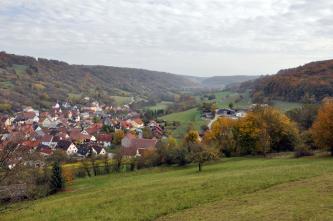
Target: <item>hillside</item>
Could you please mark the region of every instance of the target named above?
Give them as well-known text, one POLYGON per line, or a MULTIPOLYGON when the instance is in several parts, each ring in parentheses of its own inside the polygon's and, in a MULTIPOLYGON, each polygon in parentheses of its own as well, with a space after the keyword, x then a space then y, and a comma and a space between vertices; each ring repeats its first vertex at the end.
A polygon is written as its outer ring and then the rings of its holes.
POLYGON ((257 79, 260 76, 241 75, 235 75, 233 76, 217 76, 206 78, 201 81, 201 84, 203 87, 212 88, 222 89, 227 86, 231 84, 236 84, 251 80, 257 79))
POLYGON ((326 157, 311 157, 302 159, 276 158, 272 159, 254 158, 239 158, 225 159, 221 162, 204 166, 201 173, 196 172, 197 167, 177 168, 170 167, 150 169, 127 173, 116 173, 105 176, 77 179, 73 186, 69 186, 67 191, 42 199, 8 205, 1 208, 0 220, 4 221, 9 220, 91 220, 155 220, 159 217, 159 220, 276 220, 276 216, 283 220, 330 220, 332 212, 332 201, 333 161, 326 157))
POLYGON ((275 100, 279 100, 296 102, 318 102, 328 96, 333 96, 333 60, 314 62, 295 68, 287 69, 279 71, 277 74, 260 78, 252 82, 246 82, 241 85, 240 89, 252 89, 252 97, 254 101, 261 101, 266 99, 275 100))
POLYGON ((85 96, 94 97, 105 102, 110 103, 114 102, 112 96, 118 95, 123 96, 138 96, 143 98, 167 100, 184 88, 196 87, 196 83, 183 76, 167 73, 138 69, 101 66, 72 65, 59 61, 40 58, 36 59, 32 57, 14 55, 0 52, 0 108, 4 109, 12 107, 15 110, 20 108, 24 105, 30 105, 39 108, 44 108, 49 107, 51 103, 57 100, 68 100, 78 102, 85 96))

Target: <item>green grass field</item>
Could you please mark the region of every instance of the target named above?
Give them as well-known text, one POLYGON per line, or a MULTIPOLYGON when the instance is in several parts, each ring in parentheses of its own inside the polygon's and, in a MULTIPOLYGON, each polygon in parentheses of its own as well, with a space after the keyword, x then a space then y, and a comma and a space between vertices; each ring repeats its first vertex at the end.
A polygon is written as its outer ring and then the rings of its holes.
MULTIPOLYGON (((223 91, 221 92, 217 92, 215 93, 216 99, 217 104, 219 108, 227 108, 230 103, 233 103, 234 107, 237 108, 246 108, 250 106, 251 106, 252 102, 251 101, 250 94, 248 93, 238 93, 227 91, 223 91), (239 98, 240 94, 244 98, 240 99, 239 98), (240 101, 236 102, 237 98, 240 101)), ((303 103, 281 101, 275 100, 274 100, 272 105, 277 108, 284 112, 297 108, 301 107, 303 103)))
POLYGON ((178 138, 182 138, 186 132, 188 127, 191 125, 196 129, 199 130, 202 125, 206 125, 207 123, 205 120, 201 119, 201 115, 200 111, 196 108, 194 108, 189 110, 181 112, 174 113, 161 117, 163 120, 171 122, 172 121, 176 121, 180 122, 180 126, 175 130, 172 132, 174 137, 178 138))
POLYGON ((143 170, 137 172, 114 174, 92 178, 77 179, 68 191, 45 198, 33 201, 17 203, 1 209, 0 220, 32 220, 36 221, 53 220, 173 220, 331 220, 333 212, 333 159, 329 157, 310 157, 301 159, 283 158, 268 159, 258 158, 239 158, 225 159, 220 162, 204 166, 201 173, 196 172, 197 168, 193 165, 183 168, 165 167, 143 170))
POLYGON ((251 101, 249 94, 250 93, 239 93, 227 91, 220 91, 222 92, 217 92, 213 94, 216 96, 216 103, 219 109, 220 108, 228 108, 230 103, 233 103, 235 109, 236 108, 247 108, 252 104, 251 101), (244 98, 240 99, 240 97, 241 96, 244 98))
POLYGON ((283 101, 279 101, 275 100, 274 102, 273 100, 273 106, 279 109, 284 112, 286 112, 293 109, 298 108, 302 106, 302 103, 290 102, 283 101))
POLYGON ((169 106, 173 104, 173 102, 161 101, 163 102, 157 103, 158 104, 152 106, 148 106, 147 109, 155 111, 156 110, 166 110, 169 106))
POLYGON ((121 96, 111 96, 111 98, 113 98, 117 104, 118 105, 120 106, 125 105, 130 103, 132 99, 131 97, 121 96))

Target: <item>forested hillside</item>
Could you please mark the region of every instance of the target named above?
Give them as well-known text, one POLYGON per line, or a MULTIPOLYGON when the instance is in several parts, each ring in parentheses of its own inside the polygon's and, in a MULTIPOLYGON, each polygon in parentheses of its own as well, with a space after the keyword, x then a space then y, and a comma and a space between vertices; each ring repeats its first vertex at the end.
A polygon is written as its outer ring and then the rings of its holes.
POLYGON ((221 89, 228 85, 233 84, 238 84, 247 81, 256 79, 260 76, 242 75, 235 75, 233 76, 215 76, 207 78, 201 81, 201 83, 203 87, 216 88, 221 89))
POLYGON ((161 99, 172 96, 177 93, 185 87, 195 87, 196 85, 193 81, 183 76, 160 72, 137 69, 102 66, 71 65, 64 62, 24 56, 19 56, 0 52, 0 110, 6 110, 10 109, 15 110, 22 107, 22 105, 30 105, 39 108, 49 107, 51 103, 57 100, 66 100, 78 102, 85 96, 95 97, 104 102, 112 102, 112 95, 131 96, 139 96, 143 98, 156 98, 161 99))
POLYGON ((333 60, 314 62, 296 68, 281 70, 275 75, 262 77, 252 82, 246 82, 241 85, 240 89, 252 89, 252 97, 254 101, 260 101, 273 99, 289 101, 313 102, 317 102, 328 96, 333 96, 333 60))

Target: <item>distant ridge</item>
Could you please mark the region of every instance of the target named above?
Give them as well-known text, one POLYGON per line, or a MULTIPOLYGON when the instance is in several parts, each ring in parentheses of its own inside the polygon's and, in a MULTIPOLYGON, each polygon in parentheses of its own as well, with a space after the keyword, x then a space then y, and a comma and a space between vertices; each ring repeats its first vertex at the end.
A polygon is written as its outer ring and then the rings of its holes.
POLYGON ((259 101, 275 99, 287 101, 306 102, 318 102, 329 96, 333 96, 333 60, 312 62, 299 67, 281 70, 276 74, 262 77, 252 82, 246 82, 240 85, 240 90, 251 89, 254 101, 259 101))

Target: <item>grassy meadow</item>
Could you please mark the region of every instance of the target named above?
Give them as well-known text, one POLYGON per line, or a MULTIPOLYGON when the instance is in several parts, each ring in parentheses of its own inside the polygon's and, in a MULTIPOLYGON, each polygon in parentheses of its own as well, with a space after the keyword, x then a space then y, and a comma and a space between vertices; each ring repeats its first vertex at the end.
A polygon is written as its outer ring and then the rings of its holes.
POLYGON ((161 117, 161 119, 162 119, 169 122, 175 121, 180 122, 180 126, 178 127, 173 131, 172 130, 172 135, 177 138, 181 138, 185 134, 187 130, 190 125, 196 129, 199 130, 202 125, 206 125, 208 121, 206 121, 201 118, 201 114, 199 110, 196 108, 194 108, 189 110, 181 112, 174 113, 161 117))
POLYGON ((299 220, 331 220, 333 212, 333 160, 329 157, 312 157, 297 159, 284 157, 271 159, 255 158, 236 158, 226 159, 203 167, 203 172, 198 173, 195 164, 184 168, 170 167, 164 167, 142 170, 136 172, 113 174, 91 178, 84 178, 75 180, 74 185, 68 187, 67 191, 42 199, 14 204, 1 208, 0 220, 32 220, 36 221, 43 220, 160 220, 299 220))
POLYGON ((146 108, 153 111, 158 110, 167 110, 168 107, 173 104, 173 102, 163 101, 158 103, 155 105, 149 106, 146 108))

